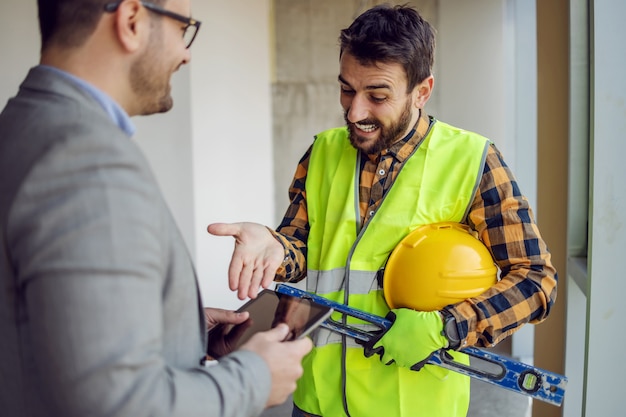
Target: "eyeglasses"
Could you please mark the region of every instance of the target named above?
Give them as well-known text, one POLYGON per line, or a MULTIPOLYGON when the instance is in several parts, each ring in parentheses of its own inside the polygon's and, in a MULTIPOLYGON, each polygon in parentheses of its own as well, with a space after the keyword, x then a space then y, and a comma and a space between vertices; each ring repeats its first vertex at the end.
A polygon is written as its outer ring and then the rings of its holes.
MULTIPOLYGON (((184 16, 170 11, 148 2, 141 1, 140 3, 147 9, 157 14, 165 16, 186 24, 183 30, 183 38, 187 48, 190 48, 200 28, 201 22, 189 17, 184 16)), ((105 12, 115 12, 123 1, 124 0, 105 4, 104 8, 105 12)))

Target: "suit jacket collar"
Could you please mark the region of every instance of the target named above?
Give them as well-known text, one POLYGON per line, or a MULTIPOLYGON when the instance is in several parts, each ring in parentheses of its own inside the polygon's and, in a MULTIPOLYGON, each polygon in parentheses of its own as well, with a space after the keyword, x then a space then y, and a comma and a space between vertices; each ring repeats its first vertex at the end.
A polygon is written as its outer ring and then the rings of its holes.
POLYGON ((54 67, 43 65, 39 65, 31 69, 26 79, 21 87, 40 91, 51 92, 70 97, 81 102, 81 105, 97 106, 100 110, 104 110, 110 119, 122 130, 130 137, 135 133, 135 128, 127 113, 123 110, 121 106, 105 93, 84 80, 69 73, 54 67))

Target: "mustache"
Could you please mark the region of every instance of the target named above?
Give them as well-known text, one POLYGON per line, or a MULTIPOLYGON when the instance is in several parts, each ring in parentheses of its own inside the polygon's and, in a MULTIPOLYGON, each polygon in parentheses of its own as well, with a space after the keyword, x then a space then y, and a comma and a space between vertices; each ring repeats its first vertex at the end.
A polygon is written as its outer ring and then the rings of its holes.
POLYGON ((348 113, 349 109, 344 111, 344 120, 349 127, 351 127, 358 123, 359 124, 363 125, 367 125, 367 124, 379 126, 381 125, 377 119, 370 119, 372 118, 364 119, 355 122, 351 122, 348 118, 348 113))
POLYGON ((378 126, 379 124, 377 120, 371 119, 364 119, 353 123, 349 122, 350 124, 355 125, 353 124, 368 125, 374 125, 378 126))
POLYGON ((356 124, 365 125, 371 125, 380 126, 379 120, 375 119, 364 119, 354 122, 349 121, 346 114, 344 118, 345 121, 348 126, 355 126, 356 124))

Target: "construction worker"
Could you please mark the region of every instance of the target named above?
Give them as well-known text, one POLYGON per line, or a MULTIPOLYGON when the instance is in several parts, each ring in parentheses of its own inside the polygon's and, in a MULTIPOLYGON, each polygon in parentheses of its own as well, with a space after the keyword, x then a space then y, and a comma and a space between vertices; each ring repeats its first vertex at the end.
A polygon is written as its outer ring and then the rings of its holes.
POLYGON ((346 126, 321 132, 300 161, 289 191, 291 203, 280 225, 275 231, 255 223, 214 223, 207 228, 210 234, 235 237, 236 242, 229 270, 229 285, 241 298, 254 297, 260 287, 268 287, 273 280, 295 282, 307 277, 307 290, 358 309, 393 319, 391 329, 365 347, 346 337, 320 329, 313 337, 316 346, 303 362, 304 372, 295 391, 293 416, 387 416, 459 417, 468 414, 470 384, 468 377, 423 363, 433 352, 442 348, 457 349, 469 346, 493 346, 527 323, 538 323, 547 317, 556 297, 557 275, 528 203, 498 149, 486 138, 441 122, 423 112, 434 87, 432 71, 435 41, 433 28, 411 7, 379 5, 362 13, 340 36, 340 101, 345 113, 346 126), (480 295, 429 311, 418 311, 408 308, 390 308, 385 302, 377 273, 398 243, 414 229, 439 222, 455 222, 467 225, 485 244, 501 272, 499 281, 480 295))

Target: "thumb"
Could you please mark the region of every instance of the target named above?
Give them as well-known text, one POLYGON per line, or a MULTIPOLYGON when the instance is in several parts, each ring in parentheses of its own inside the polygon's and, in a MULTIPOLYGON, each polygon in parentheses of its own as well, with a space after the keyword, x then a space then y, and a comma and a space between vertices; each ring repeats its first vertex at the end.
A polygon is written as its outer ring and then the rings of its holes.
POLYGON ((281 342, 285 340, 289 334, 289 326, 284 323, 279 323, 278 325, 267 332, 270 341, 274 341, 281 342))
POLYGON ((217 236, 234 236, 240 233, 240 223, 214 223, 208 225, 207 230, 210 234, 217 236))

